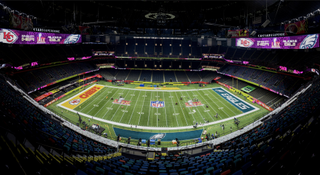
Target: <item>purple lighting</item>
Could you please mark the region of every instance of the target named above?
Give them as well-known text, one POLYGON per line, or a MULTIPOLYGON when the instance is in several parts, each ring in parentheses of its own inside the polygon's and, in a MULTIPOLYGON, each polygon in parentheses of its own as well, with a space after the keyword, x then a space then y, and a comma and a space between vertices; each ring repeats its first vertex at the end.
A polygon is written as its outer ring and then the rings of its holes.
POLYGON ((31 66, 35 66, 39 64, 37 62, 33 62, 32 61, 31 66))
POLYGON ((70 61, 74 60, 76 58, 72 57, 68 57, 67 59, 70 61))

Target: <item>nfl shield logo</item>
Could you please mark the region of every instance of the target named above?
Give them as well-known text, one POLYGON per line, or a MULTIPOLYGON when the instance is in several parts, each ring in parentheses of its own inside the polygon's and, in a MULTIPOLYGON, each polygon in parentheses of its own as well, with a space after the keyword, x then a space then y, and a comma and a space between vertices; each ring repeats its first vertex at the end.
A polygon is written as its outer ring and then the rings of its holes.
POLYGON ((165 105, 164 106, 164 101, 151 101, 151 107, 160 108, 164 107, 165 105))

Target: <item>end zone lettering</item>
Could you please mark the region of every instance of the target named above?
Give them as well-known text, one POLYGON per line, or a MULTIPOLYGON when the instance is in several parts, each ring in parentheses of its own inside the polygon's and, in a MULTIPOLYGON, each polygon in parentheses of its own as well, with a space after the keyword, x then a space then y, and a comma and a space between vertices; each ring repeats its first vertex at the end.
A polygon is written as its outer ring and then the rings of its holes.
POLYGON ((79 97, 83 99, 85 99, 89 97, 101 88, 99 87, 94 86, 94 87, 80 95, 79 97))

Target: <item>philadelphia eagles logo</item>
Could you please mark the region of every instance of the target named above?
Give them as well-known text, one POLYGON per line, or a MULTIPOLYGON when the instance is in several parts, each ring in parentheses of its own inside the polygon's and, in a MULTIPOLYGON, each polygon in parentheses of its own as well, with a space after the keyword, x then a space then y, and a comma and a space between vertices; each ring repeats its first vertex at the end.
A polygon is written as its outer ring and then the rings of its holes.
POLYGON ((69 103, 69 104, 74 105, 78 105, 80 103, 81 99, 73 99, 75 100, 71 100, 69 103))
POLYGON ((164 138, 166 134, 164 133, 160 133, 162 134, 157 134, 150 137, 150 139, 156 140, 159 139, 163 139, 164 138))
POLYGON ((307 35, 301 43, 299 47, 301 49, 309 49, 313 48, 316 44, 318 40, 318 34, 310 34, 312 35, 307 35))
POLYGON ((69 35, 64 41, 64 44, 73 44, 78 42, 81 36, 82 35, 75 34, 71 34, 73 35, 69 35))

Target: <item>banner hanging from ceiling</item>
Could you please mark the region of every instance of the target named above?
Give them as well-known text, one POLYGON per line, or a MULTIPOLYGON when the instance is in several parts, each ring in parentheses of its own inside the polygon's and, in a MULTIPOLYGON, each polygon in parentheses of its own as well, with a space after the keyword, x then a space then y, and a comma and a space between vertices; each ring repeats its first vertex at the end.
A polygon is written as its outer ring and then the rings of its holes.
POLYGON ((273 49, 310 49, 319 47, 319 34, 309 34, 311 35, 290 36, 284 37, 280 37, 260 38, 237 38, 236 41, 236 46, 241 47, 252 48, 273 49))
POLYGON ((23 31, 7 29, 0 28, 0 43, 11 44, 70 44, 81 43, 82 39, 80 34, 70 34, 50 33, 37 32, 29 31, 23 31))
POLYGON ((300 21, 288 24, 285 24, 285 35, 294 34, 294 35, 298 34, 302 34, 306 33, 307 29, 307 20, 304 20, 300 21))

